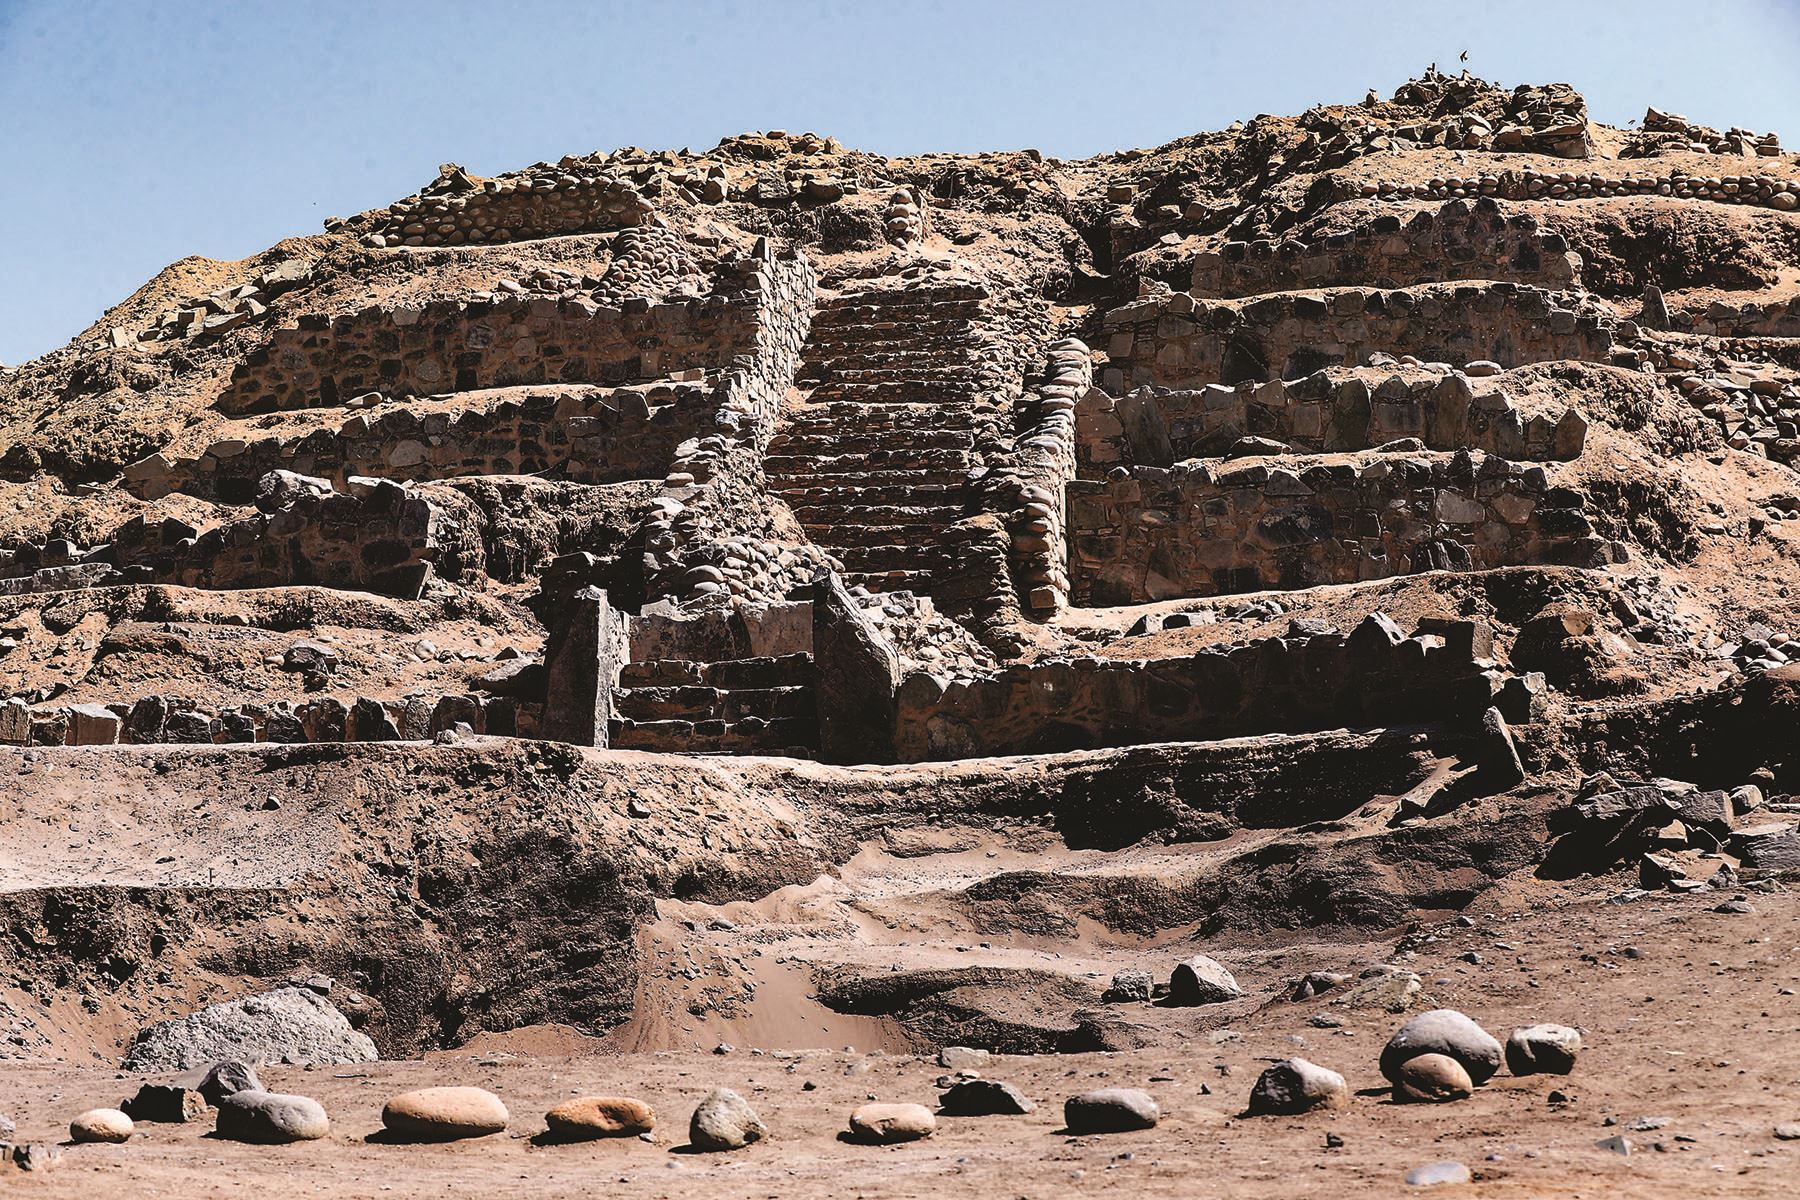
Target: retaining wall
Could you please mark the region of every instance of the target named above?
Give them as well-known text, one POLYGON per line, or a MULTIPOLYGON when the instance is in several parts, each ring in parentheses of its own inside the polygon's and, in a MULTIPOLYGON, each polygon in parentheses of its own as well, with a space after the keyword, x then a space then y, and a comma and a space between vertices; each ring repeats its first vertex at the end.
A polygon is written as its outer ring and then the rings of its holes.
POLYGON ((1430 285, 1408 289, 1342 288, 1311 294, 1279 294, 1248 300, 1202 300, 1185 293, 1143 299, 1107 313, 1103 320, 1111 366, 1102 373, 1102 386, 1116 396, 1143 384, 1194 389, 1206 384, 1300 378, 1328 366, 1360 366, 1375 351, 1458 365, 1489 360, 1503 367, 1562 359, 1608 361, 1613 339, 1609 320, 1597 306, 1579 298, 1508 283, 1430 285))
POLYGON ((897 747, 899 761, 1065 751, 1073 748, 1212 739, 1250 734, 1445 721, 1479 714, 1491 703, 1492 681, 1484 672, 1492 633, 1476 622, 1454 622, 1408 638, 1384 616, 1376 613, 1348 636, 1336 632, 1266 639, 1238 646, 1210 648, 1181 659, 1072 659, 1016 666, 964 683, 920 672, 909 675, 898 690, 897 747))
POLYGON ((1611 553, 1584 515, 1585 498, 1572 489, 1551 486, 1542 467, 1516 465, 1494 456, 1385 454, 1310 465, 1289 460, 1249 459, 1220 464, 1187 461, 1172 468, 1134 467, 1101 481, 1077 481, 1068 486, 1074 601, 1084 605, 1123 605, 1183 597, 1354 582, 1436 569, 1471 569, 1540 564, 1598 565, 1611 553))

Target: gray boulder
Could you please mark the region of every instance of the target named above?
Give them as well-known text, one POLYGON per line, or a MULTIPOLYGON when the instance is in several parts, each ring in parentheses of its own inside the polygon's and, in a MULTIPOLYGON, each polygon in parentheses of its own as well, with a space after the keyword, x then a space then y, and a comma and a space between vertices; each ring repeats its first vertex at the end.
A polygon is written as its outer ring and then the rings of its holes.
POLYGON ((122 1064, 123 1070, 140 1072, 183 1071, 228 1059, 254 1063, 288 1063, 298 1065, 322 1065, 375 1061, 379 1056, 371 1039, 353 1029, 343 1014, 325 999, 309 989, 292 987, 207 1007, 181 1018, 160 1022, 140 1030, 122 1064))
POLYGON ((1465 1014, 1450 1009, 1438 1009, 1423 1013, 1404 1024, 1390 1039, 1380 1056, 1380 1070, 1390 1082, 1400 1082, 1400 1067, 1409 1059, 1426 1054, 1441 1054, 1462 1064, 1474 1085, 1481 1085, 1498 1070, 1502 1055, 1501 1044, 1465 1014))
POLYGON ((1148 971, 1127 967, 1115 973, 1109 986, 1102 995, 1102 1001, 1106 1003, 1146 1002, 1152 998, 1153 978, 1148 971))
POLYGON ((1250 1115, 1292 1115, 1320 1108, 1340 1107, 1347 1102, 1349 1093, 1346 1081, 1341 1074, 1300 1058, 1291 1058, 1273 1064, 1261 1074, 1251 1092, 1248 1107, 1250 1115))
POLYGON ((1207 956, 1199 955, 1184 961, 1175 968, 1171 978, 1168 999, 1171 1004, 1179 1006, 1194 1006, 1223 1002, 1239 998, 1244 993, 1232 974, 1221 964, 1207 956))
POLYGON ((940 1095, 940 1113, 946 1116, 969 1117, 995 1115, 1021 1115, 1031 1113, 1036 1106, 1012 1084, 997 1080, 975 1079, 955 1084, 940 1095))
POLYGON ((1067 1098, 1064 1109, 1065 1123, 1071 1134, 1111 1133, 1153 1128, 1160 1119, 1160 1110, 1155 1100, 1147 1093, 1139 1089, 1123 1088, 1103 1088, 1067 1098))
POLYGON ((240 1091, 224 1098, 218 1109, 216 1132, 219 1137, 229 1140, 260 1144, 278 1144, 323 1138, 329 1133, 329 1121, 324 1109, 317 1101, 303 1096, 255 1091, 240 1091))
POLYGON ((1522 1076, 1540 1073, 1569 1074, 1582 1048, 1580 1033, 1571 1027, 1553 1024, 1538 1024, 1513 1030, 1506 1044, 1505 1056, 1508 1069, 1513 1075, 1522 1076))
POLYGON ((691 1115, 689 1136, 692 1147, 702 1151, 724 1151, 742 1148, 767 1136, 768 1130, 750 1104, 737 1092, 719 1087, 704 1097, 691 1115))
POLYGON ((253 1068, 242 1061, 228 1060, 214 1063, 207 1067, 185 1072, 173 1081, 177 1085, 198 1091, 210 1106, 217 1107, 225 1097, 240 1091, 262 1091, 266 1090, 253 1068))

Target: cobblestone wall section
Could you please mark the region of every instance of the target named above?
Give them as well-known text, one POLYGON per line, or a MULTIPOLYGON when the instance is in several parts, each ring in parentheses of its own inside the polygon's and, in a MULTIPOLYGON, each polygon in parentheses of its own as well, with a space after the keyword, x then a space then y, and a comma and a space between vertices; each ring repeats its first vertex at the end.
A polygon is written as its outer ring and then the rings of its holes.
POLYGON ((1311 293, 1270 295, 1248 300, 1203 300, 1186 293, 1151 296, 1107 313, 1103 319, 1111 365, 1102 374, 1102 386, 1115 396, 1144 384, 1193 389, 1207 384, 1299 378, 1328 366, 1356 366, 1376 351, 1459 365, 1489 360, 1503 367, 1562 359, 1607 362, 1613 343, 1611 319, 1594 303, 1571 295, 1508 283, 1460 283, 1401 289, 1343 288, 1311 293))
POLYGON ((1007 513, 1007 526, 1011 539, 1010 569, 1026 608, 1040 614, 1051 614, 1067 605, 1071 586, 1067 572, 1065 487, 1076 476, 1075 415, 1078 402, 1093 390, 1093 363, 1087 346, 1075 338, 1052 344, 1044 373, 1031 383, 1020 405, 1019 422, 1023 428, 1007 461, 998 469, 991 495, 1007 513))
POLYGON ((1367 455, 1311 465, 1275 459, 1249 459, 1219 464, 1188 462, 1169 468, 1140 467, 1116 470, 1105 480, 1072 482, 1068 502, 1075 603, 1092 606, 1133 604, 1174 598, 1355 582, 1435 569, 1472 569, 1552 563, 1594 566, 1609 560, 1610 547, 1594 535, 1581 492, 1551 485, 1543 467, 1520 466, 1491 455, 1455 454, 1367 455))
POLYGON ((512 698, 455 693, 439 696, 417 695, 388 699, 323 697, 301 702, 246 703, 218 709, 197 706, 181 697, 154 695, 119 703, 27 706, 22 700, 0 701, 0 745, 102 745, 125 744, 311 743, 429 739, 462 723, 473 734, 535 736, 540 706, 512 698))
POLYGON ((1349 231, 1306 242, 1295 238, 1229 242, 1196 256, 1192 271, 1192 295, 1208 298, 1237 298, 1274 292, 1361 284, 1394 287, 1458 280, 1501 280, 1558 290, 1579 287, 1580 260, 1560 234, 1543 232, 1531 214, 1505 215, 1494 198, 1481 197, 1472 201, 1454 198, 1435 211, 1379 216, 1349 231))
POLYGON ((1269 440, 1306 453, 1358 452, 1408 437, 1433 450, 1473 449, 1526 461, 1573 460, 1585 445, 1587 420, 1571 406, 1556 421, 1545 415, 1523 416, 1504 391, 1490 381, 1456 372, 1440 374, 1418 370, 1384 376, 1374 369, 1330 369, 1297 380, 1186 389, 1140 388, 1117 400, 1097 388, 1085 393, 1076 410, 1076 448, 1081 478, 1098 479, 1120 465, 1168 466, 1192 458, 1225 455, 1245 438, 1269 440))
POLYGON ((723 370, 754 347, 763 299, 757 290, 760 277, 728 263, 712 296, 654 304, 635 298, 610 308, 585 297, 555 299, 509 294, 476 301, 436 301, 420 307, 381 305, 343 316, 305 315, 295 326, 279 329, 238 368, 217 407, 234 414, 339 405, 371 390, 395 398, 554 382, 617 385, 654 381, 685 370, 723 370))
POLYGON ((663 477, 680 443, 711 427, 720 404, 713 384, 686 381, 610 389, 581 386, 539 390, 481 407, 437 412, 394 409, 378 414, 354 416, 335 429, 319 429, 300 437, 220 441, 198 457, 171 461, 158 455, 125 471, 126 486, 141 498, 154 499, 173 491, 246 503, 263 475, 276 469, 327 478, 342 486, 352 475, 422 482, 471 475, 553 474, 576 483, 610 483, 663 477))
POLYGON ((484 567, 480 513, 470 500, 447 488, 411 488, 381 481, 326 495, 303 495, 279 511, 235 521, 194 536, 179 537, 179 522, 148 523, 138 517, 115 533, 110 553, 125 582, 154 582, 213 589, 314 585, 414 597, 433 573, 455 581, 484 567))
POLYGON ((1384 614, 1373 614, 1348 636, 1327 630, 1212 648, 1178 659, 1074 658, 1011 666, 973 680, 953 680, 919 671, 908 675, 899 688, 896 745, 899 762, 1013 754, 1162 741, 1190 741, 1264 733, 1450 720, 1482 712, 1490 703, 1494 676, 1487 671, 1492 632, 1477 622, 1459 622, 1408 637, 1384 614))

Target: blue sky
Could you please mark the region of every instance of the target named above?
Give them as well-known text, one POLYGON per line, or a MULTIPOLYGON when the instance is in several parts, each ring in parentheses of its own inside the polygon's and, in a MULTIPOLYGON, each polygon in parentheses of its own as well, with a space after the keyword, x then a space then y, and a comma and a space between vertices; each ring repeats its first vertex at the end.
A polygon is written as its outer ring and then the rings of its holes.
POLYGON ((1652 103, 1719 127, 1742 124, 1800 147, 1800 5, 1793 0, 1605 3, 1447 0, 1424 2, 1045 2, 785 0, 538 4, 525 0, 322 3, 100 3, 0 1, 0 361, 15 363, 60 345, 168 262, 193 253, 232 259, 413 191, 451 159, 483 174, 620 145, 703 148, 744 129, 810 129, 880 153, 1034 147, 1061 157, 1152 144, 1263 112, 1295 113, 1316 102, 1357 100, 1370 85, 1386 92, 1433 60, 1450 68, 1465 48, 1475 73, 1507 83, 1572 81, 1599 119, 1620 125, 1652 103))

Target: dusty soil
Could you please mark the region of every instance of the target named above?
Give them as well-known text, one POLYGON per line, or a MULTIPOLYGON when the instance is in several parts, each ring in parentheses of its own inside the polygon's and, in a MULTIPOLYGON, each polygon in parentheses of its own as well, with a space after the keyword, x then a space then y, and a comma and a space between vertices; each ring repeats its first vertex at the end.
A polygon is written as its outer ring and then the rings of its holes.
MULTIPOLYGON (((849 1111, 869 1098, 934 1104, 942 1069, 928 1056, 880 1051, 881 1029, 840 1021, 804 1034, 780 1012, 788 997, 769 996, 766 1032, 786 1031, 783 1049, 746 1039, 722 1056, 698 1048, 621 1054, 555 1027, 486 1036, 467 1050, 369 1066, 266 1069, 266 1084, 318 1097, 333 1117, 334 1133, 321 1142, 263 1149, 208 1138, 209 1124, 148 1125, 126 1146, 69 1146, 52 1175, 19 1178, 14 1186, 42 1197, 109 1195, 239 1196, 280 1185, 296 1194, 554 1196, 593 1192, 651 1197, 1135 1194, 1152 1196, 1225 1195, 1394 1195, 1410 1167, 1447 1158, 1470 1166, 1477 1196, 1770 1197, 1789 1195, 1800 1166, 1800 1143, 1775 1140, 1773 1125, 1800 1119, 1800 897, 1751 893, 1755 915, 1715 914, 1716 895, 1607 904, 1615 888, 1518 883, 1483 897, 1472 928, 1445 923, 1410 938, 1394 961, 1421 974, 1431 1000, 1466 1010, 1503 1037, 1512 1026, 1547 1019, 1581 1027, 1587 1048, 1572 1076, 1497 1077, 1468 1101, 1446 1106, 1396 1106, 1383 1095, 1374 1057, 1399 1016, 1314 1001, 1274 1000, 1221 1027, 1179 1011, 1191 1034, 1165 1049, 993 1059, 982 1074, 1017 1084, 1038 1106, 1027 1117, 944 1119, 930 1141, 880 1149, 838 1141, 849 1111), (514 1119, 508 1133, 444 1147, 372 1144, 385 1096, 445 1081, 487 1087, 505 1098, 514 1119), (1247 1090, 1268 1060, 1298 1054, 1341 1070, 1357 1093, 1347 1110, 1295 1118, 1244 1118, 1247 1090), (584 1145, 534 1145, 544 1109, 577 1094, 635 1094, 657 1107, 654 1137, 584 1145), (751 1100, 773 1133, 768 1141, 722 1156, 684 1153, 686 1113, 711 1086, 731 1086, 751 1100), (1145 1086, 1166 1113, 1156 1130, 1074 1138, 1062 1132, 1061 1099, 1097 1086, 1145 1086), (1595 1143, 1621 1132, 1633 1146, 1628 1158, 1595 1143)), ((60 1140, 67 1116, 126 1096, 137 1082, 109 1070, 23 1064, 0 1067, 0 1092, 26 1140, 60 1140)), ((1293 946, 1293 969, 1360 966, 1345 946, 1293 946)))

